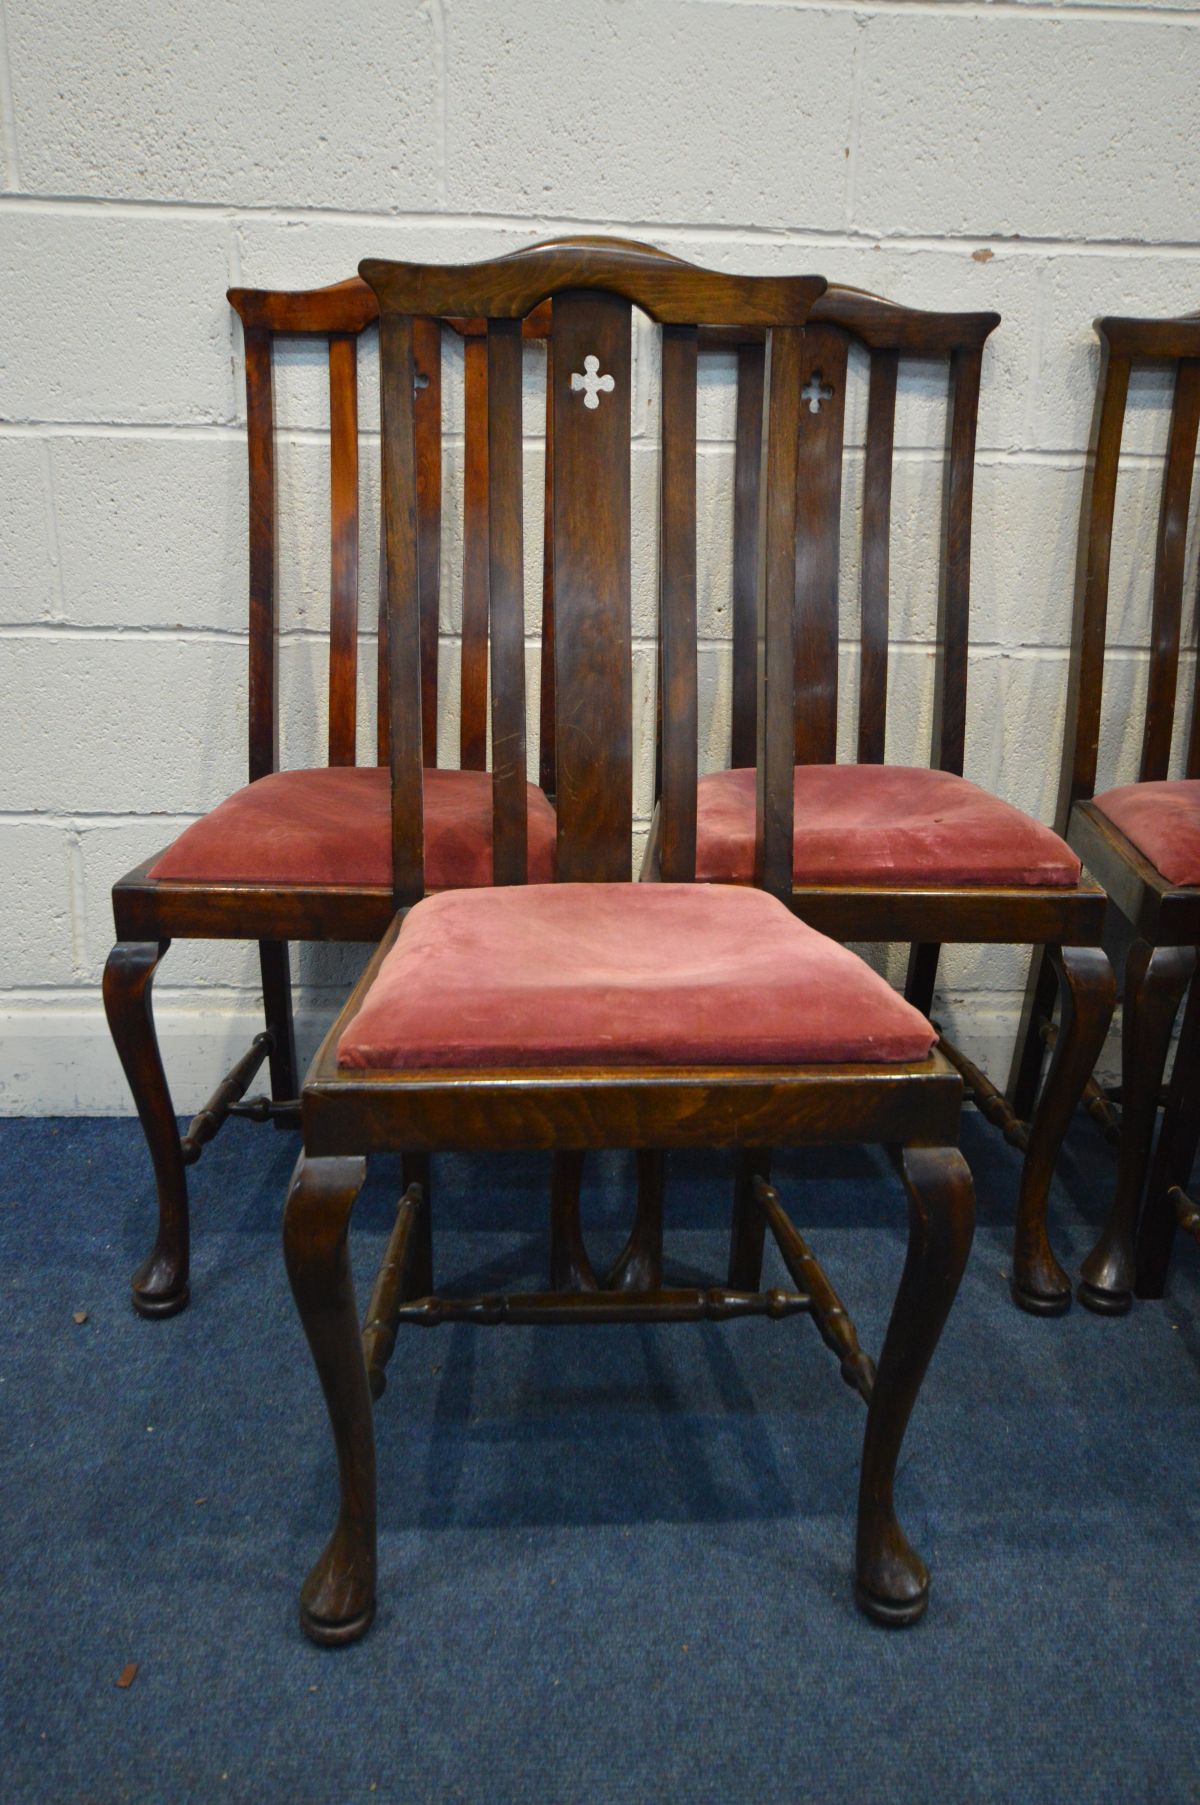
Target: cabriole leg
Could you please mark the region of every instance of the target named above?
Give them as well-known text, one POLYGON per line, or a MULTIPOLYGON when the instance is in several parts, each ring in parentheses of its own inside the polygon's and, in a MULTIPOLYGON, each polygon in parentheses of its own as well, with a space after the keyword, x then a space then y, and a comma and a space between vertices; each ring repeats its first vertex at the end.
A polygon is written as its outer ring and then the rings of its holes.
POLYGON ((1133 1241, 1145 1181, 1162 1080, 1174 1019, 1195 965, 1193 948, 1152 946, 1138 938, 1129 951, 1126 969, 1122 1032, 1122 1109, 1117 1182, 1110 1210, 1100 1236, 1082 1267, 1078 1294, 1081 1302, 1100 1314, 1122 1314, 1130 1308, 1135 1271, 1133 1241))
MULTIPOLYGON (((259 951, 265 1023, 272 1036, 269 1064, 272 1098, 276 1102, 291 1101, 299 1096, 293 1021, 289 950, 286 941, 259 941, 259 951)), ((280 1119, 276 1125, 287 1125, 280 1119)))
POLYGON ((1030 1125, 1028 1145, 1021 1173, 1013 1261, 1012 1294, 1015 1302, 1030 1314, 1059 1315, 1070 1307, 1071 1283, 1050 1246, 1046 1222, 1049 1188, 1063 1139, 1101 1050, 1115 1006, 1115 979, 1108 956, 1100 947, 1047 947, 1046 956, 1059 977, 1060 1023, 1049 1072, 1030 1125))
POLYGON ((375 1609, 376 1547, 375 1454, 371 1403, 353 1289, 347 1243, 349 1217, 366 1173, 362 1158, 307 1159, 302 1153, 294 1172, 284 1215, 284 1253, 292 1291, 324 1393, 337 1452, 341 1503, 335 1530, 301 1590, 300 1625, 313 1642, 334 1647, 357 1639, 369 1628, 375 1609))
POLYGON ((132 1276, 133 1307, 144 1317, 166 1317, 181 1311, 189 1301, 189 1226, 187 1187, 177 1122, 158 1047, 152 1007, 152 978, 171 941, 165 939, 154 942, 120 942, 110 952, 103 978, 103 996, 109 1028, 134 1099, 153 1164, 160 1220, 154 1248, 132 1276))
POLYGON ((955 1147, 903 1148, 900 1161, 909 1199, 909 1234, 907 1256, 871 1394, 863 1450, 858 1508, 855 1595, 860 1608, 875 1621, 888 1626, 905 1626, 923 1615, 928 1602, 929 1574, 896 1520, 893 1498, 894 1475, 904 1434, 922 1382, 965 1269, 974 1229, 974 1186, 966 1161, 955 1147))

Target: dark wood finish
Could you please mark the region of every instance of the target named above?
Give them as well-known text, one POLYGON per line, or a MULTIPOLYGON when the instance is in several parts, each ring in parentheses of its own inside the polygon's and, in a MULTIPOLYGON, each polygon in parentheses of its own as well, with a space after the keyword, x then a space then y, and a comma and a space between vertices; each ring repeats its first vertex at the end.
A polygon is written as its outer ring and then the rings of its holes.
POLYGON ((408 1272, 413 1262, 424 1201, 420 1185, 414 1183, 404 1193, 397 1208, 397 1214, 371 1294, 363 1322, 362 1344, 372 1401, 378 1401, 386 1386, 386 1367, 394 1348, 401 1306, 413 1295, 408 1272))
POLYGON ((1122 1115, 1116 1188, 1102 1234, 1082 1265, 1079 1298, 1099 1314, 1124 1314, 1131 1306, 1135 1273, 1134 1242, 1157 1113, 1158 1097, 1175 1017, 1197 963, 1194 948, 1152 947, 1142 939, 1135 941, 1126 960, 1122 1028, 1122 1115))
MULTIPOLYGON (((464 769, 486 770, 488 757, 487 710, 488 676, 488 434, 476 431, 468 435, 464 453, 464 477, 462 637, 460 689, 460 761, 464 769)), ((486 418, 488 386, 488 339, 470 336, 464 343, 465 416, 469 419, 486 418)))
MULTIPOLYGON (((1134 943, 1126 961, 1121 1127, 1115 1191, 1102 1233, 1084 1265, 1079 1299, 1104 1315, 1127 1311, 1135 1288, 1134 1238, 1147 1172, 1170 1030, 1200 939, 1200 889, 1172 886, 1093 803, 1100 745, 1111 553, 1120 454, 1132 368, 1149 363, 1173 369, 1173 400, 1157 527, 1150 606, 1150 656, 1138 780, 1166 778, 1177 733, 1183 735, 1185 708, 1176 706, 1182 635, 1184 563, 1200 413, 1200 318, 1153 320, 1109 317, 1095 321, 1101 358, 1080 517, 1072 655, 1057 823, 1134 933, 1134 943)), ((1050 980, 1036 957, 1031 968, 1010 1087, 1019 1106, 1035 1093, 1041 1066, 1042 1032, 1051 1004, 1050 980)), ((1147 1231, 1148 1295, 1159 1295, 1165 1271, 1167 1181, 1160 1170, 1152 1183, 1154 1226, 1147 1231)), ((1184 769, 1189 777, 1200 776, 1200 715, 1193 695, 1184 769)), ((1165 1129, 1160 1144, 1161 1161, 1169 1161, 1171 1136, 1165 1129)), ((1194 1082, 1185 1065, 1180 1083, 1194 1082)))
POLYGON ((804 349, 800 333, 786 329, 773 332, 767 344, 764 375, 767 410, 764 428, 764 465, 760 532, 761 584, 756 829, 755 869, 757 881, 776 896, 787 897, 792 885, 794 813, 793 777, 797 656, 797 557, 799 442, 804 349))
POLYGON ((492 690, 493 846, 495 884, 525 883, 527 874, 527 781, 524 643, 522 372, 522 343, 520 321, 490 321, 487 340, 489 579, 492 690))
MULTIPOLYGON (((898 373, 902 356, 940 359, 947 366, 949 404, 939 541, 939 594, 930 764, 961 776, 964 766, 969 650, 970 567, 975 447, 984 345, 998 322, 997 314, 925 313, 834 284, 814 304, 804 336, 803 363, 783 379, 798 393, 795 520, 788 519, 789 474, 781 468, 774 496, 776 544, 751 523, 751 497, 758 494, 762 413, 762 334, 742 326, 702 331, 701 348, 737 350, 739 387, 735 455, 733 763, 745 765, 756 730, 759 736, 757 881, 782 898, 809 924, 844 941, 910 941, 906 996, 925 1014, 932 1012, 941 944, 995 942, 1079 949, 1100 946, 1106 902, 1101 887, 1085 875, 1077 885, 1045 889, 968 885, 896 885, 882 867, 877 884, 852 886, 793 880, 792 764, 834 762, 837 748, 838 600, 845 381, 849 348, 856 343, 870 358, 861 538, 860 647, 857 759, 874 765, 886 759, 891 508, 898 373), (755 605, 747 576, 755 553, 763 559, 766 590, 760 624, 765 717, 760 719, 750 631, 755 605), (793 561, 794 583, 786 581, 785 559, 793 561)), ((1058 1140, 1088 1074, 1088 1049, 1098 1050, 1113 991, 1102 956, 1069 960, 1072 1028, 1034 1115, 1036 1080, 1011 1101, 955 1048, 946 1049, 968 1082, 968 1093, 1014 1145, 1027 1147, 1020 1194, 1014 1296, 1029 1308, 1044 1309, 1051 1272, 1057 1309, 1061 1269, 1043 1244, 1045 1203, 1058 1140)), ((662 823, 655 820, 644 873, 664 876, 662 823)), ((1056 969, 1047 963, 1042 1003, 1053 1008, 1056 969)), ((768 357, 777 365, 784 333, 776 332, 768 357)))
MULTIPOLYGON (((304 1158, 288 1206, 288 1265, 333 1416, 343 1495, 337 1529, 302 1596, 304 1628, 318 1641, 350 1640, 366 1626, 373 1555, 373 1453, 363 1419, 369 1385, 346 1291, 345 1222, 363 1156, 379 1149, 554 1149, 549 1292, 477 1297, 418 1296, 387 1312, 399 1322, 552 1323, 719 1320, 733 1315, 813 1312, 856 1388, 870 1395, 858 1544, 858 1599, 869 1615, 888 1623, 912 1621, 924 1607, 928 1577, 896 1523, 890 1489, 905 1425, 962 1268, 971 1234, 971 1180, 954 1146, 962 1083, 940 1056, 896 1066, 354 1071, 337 1066, 339 1033, 361 1005, 401 927, 391 927, 315 1061, 303 1091, 304 1158), (867 1140, 904 1148, 913 1222, 904 1280, 876 1383, 838 1298, 768 1186, 761 1147, 867 1140), (664 1287, 661 1254, 665 1149, 724 1145, 740 1150, 739 1213, 728 1287, 664 1287), (639 1205, 629 1240, 610 1273, 600 1279, 586 1252, 578 1211, 583 1152, 607 1145, 639 1151, 639 1205), (762 1229, 767 1219, 804 1286, 795 1292, 759 1290, 762 1229)), ((665 809, 685 781, 694 806, 695 770, 685 741, 695 734, 695 326, 743 312, 770 327, 768 396, 781 412, 767 427, 767 591, 777 625, 790 620, 795 583, 796 424, 806 308, 820 285, 720 277, 638 248, 575 241, 460 271, 364 264, 382 299, 386 396, 406 389, 406 321, 422 308, 489 317, 489 493, 493 624, 519 601, 519 559, 504 517, 519 400, 510 363, 518 316, 554 295, 551 325, 555 695, 560 879, 602 882, 628 876, 630 823, 629 348, 631 302, 644 307, 666 327, 664 410, 662 601, 666 624, 662 690, 665 809)), ((386 412, 389 567, 396 570, 414 515, 394 438, 408 429, 403 407, 386 412)), ((390 598, 396 642, 408 647, 394 674, 412 694, 418 650, 396 611, 415 608, 411 589, 395 582, 390 598)), ((792 716, 773 775, 791 795, 792 716)), ((686 818, 666 835, 670 863, 686 865, 686 818)), ((396 788, 418 781, 412 757, 398 761, 392 748, 396 788)))
POLYGON ((1184 1221, 1179 1213, 1180 1197, 1189 1202, 1179 1188, 1188 1184, 1200 1142, 1200 1086, 1194 1080, 1200 1065, 1200 985, 1190 985, 1160 1136, 1156 1145, 1135 1247, 1135 1294, 1143 1299, 1163 1296, 1176 1229, 1184 1221))
MULTIPOLYGON (((441 322, 425 318, 413 322, 413 452, 415 464, 420 610, 422 757, 430 768, 437 766, 438 669, 439 665, 442 445, 441 322)), ((467 457, 475 440, 483 435, 479 425, 483 417, 468 413, 467 457)), ((481 630, 486 644, 486 623, 481 630)))
POLYGON ((558 874, 563 881, 628 880, 631 874, 632 760, 632 688, 630 600, 630 305, 617 294, 568 292, 555 302, 552 334, 554 395, 553 498, 558 874), (600 379, 611 378, 610 390, 590 396, 572 386, 594 366, 600 379), (565 712, 560 699, 566 694, 580 698, 576 708, 565 712))
POLYGON ((369 1626, 375 1610, 375 1454, 371 1399, 356 1310, 347 1243, 349 1216, 366 1174, 363 1159, 313 1160, 302 1154, 297 1162, 284 1214, 284 1253, 291 1288, 324 1393, 338 1457, 340 1485, 339 1515, 332 1536, 301 1591, 300 1618, 305 1634, 322 1645, 335 1646, 357 1639, 369 1626))
POLYGON ((665 881, 694 881, 696 868, 697 702, 696 589, 696 463, 697 335, 694 327, 665 327, 662 336, 662 435, 660 485, 660 554, 659 597, 662 703, 662 813, 661 858, 665 881))
POLYGON ((144 943, 118 942, 108 957, 103 978, 103 996, 109 1028, 132 1093, 154 1167, 160 1223, 154 1248, 134 1273, 131 1285, 134 1308, 145 1317, 172 1316, 187 1305, 189 1294, 189 1226, 183 1153, 153 1023, 152 984, 155 971, 170 944, 168 939, 144 943))
POLYGON ((861 1467, 858 1526, 856 1596, 861 1606, 878 1621, 902 1626, 925 1614, 930 1578, 923 1562, 911 1547, 896 1518, 893 1494, 895 1468, 908 1419, 964 1271, 973 1236, 974 1196, 969 1168, 956 1148, 906 1146, 900 1163, 909 1200, 909 1239, 905 1266, 872 1387, 861 1467))
POLYGON ((253 1077, 269 1053, 271 1042, 270 1032, 263 1032, 256 1036, 250 1047, 221 1082, 212 1096, 192 1120, 180 1143, 184 1165, 191 1164, 198 1160, 205 1145, 213 1139, 238 1102, 242 1099, 253 1077))
MULTIPOLYGON (((277 341, 291 334, 326 341, 330 406, 330 514, 329 761, 337 766, 356 763, 360 522, 357 340, 379 318, 376 296, 357 276, 330 288, 297 293, 233 290, 228 297, 244 323, 249 485, 249 777, 253 781, 276 770, 278 732, 275 441, 272 371, 277 341)), ((247 1061, 241 1059, 216 1093, 223 1107, 201 1118, 205 1131, 187 1147, 190 1158, 207 1142, 213 1124, 237 1113, 291 1128, 299 1121, 288 943, 291 939, 377 940, 394 914, 393 888, 167 883, 149 878, 153 858, 119 881, 112 894, 119 941, 150 947, 184 937, 258 939, 272 1096, 241 1100, 247 1061)), ((419 589, 420 703, 406 714, 399 756, 410 750, 409 729, 417 735, 426 764, 436 764, 440 558, 442 507, 442 338, 444 325, 467 337, 469 371, 486 355, 482 322, 420 318, 412 322, 414 390, 409 395, 419 589)), ((168 1314, 187 1300, 187 1196, 178 1161, 162 1151, 176 1128, 155 1040, 148 985, 141 992, 143 1006, 121 1009, 127 1068, 150 1143, 159 1189, 160 1225, 156 1252, 135 1277, 134 1306, 148 1314, 168 1314)), ((465 515, 462 764, 482 768, 486 762, 488 689, 486 379, 468 387, 465 436, 469 487, 465 515), (483 511, 472 507, 470 474, 483 460, 483 511)), ((391 760, 387 555, 383 555, 380 590, 378 759, 391 760)), ((135 983, 129 957, 113 964, 112 993, 135 983)), ((543 338, 549 326, 548 308, 524 323, 526 337, 543 338)))
POLYGON ((811 1296, 813 1316, 823 1340, 838 1359, 842 1376, 847 1385, 869 1403, 875 1379, 875 1363, 861 1348, 855 1327, 841 1299, 830 1283, 808 1245, 784 1212, 777 1193, 766 1179, 759 1177, 755 1182, 756 1198, 793 1281, 811 1296))

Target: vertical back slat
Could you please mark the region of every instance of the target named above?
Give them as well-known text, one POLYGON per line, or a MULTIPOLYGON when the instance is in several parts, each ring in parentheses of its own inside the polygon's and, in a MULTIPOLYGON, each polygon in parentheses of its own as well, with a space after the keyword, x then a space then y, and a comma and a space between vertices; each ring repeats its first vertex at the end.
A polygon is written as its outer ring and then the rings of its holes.
POLYGON ((975 448, 982 359, 982 348, 957 348, 950 363, 950 425, 943 493, 943 524, 940 568, 938 640, 931 753, 933 767, 961 776, 964 760, 969 640, 970 564, 975 448))
POLYGON ((356 761, 359 522, 359 475, 357 385, 357 338, 352 334, 331 334, 329 342, 331 545, 331 588, 329 678, 329 765, 353 765, 356 761))
POLYGON ((488 366, 488 342, 485 336, 470 336, 464 342, 464 404, 465 426, 463 511, 463 574, 460 696, 460 762, 462 769, 485 770, 488 762, 488 366))
POLYGON ((734 768, 747 768, 755 763, 757 747, 757 672, 760 499, 759 495, 763 440, 764 344, 749 343, 738 346, 734 478, 732 611, 732 722, 731 763, 734 768))
POLYGON ((863 486, 861 571, 860 575, 861 645, 858 747, 858 763, 882 763, 885 756, 889 614, 891 505, 898 356, 895 350, 876 350, 871 355, 863 486))
POLYGON ((554 400, 553 495, 558 852, 556 873, 560 881, 628 881, 631 875, 632 775, 630 569, 630 303, 608 293, 567 291, 555 297, 552 325, 554 400))
POLYGON ((695 880, 697 763, 696 531, 697 329, 667 326, 662 330, 662 388, 659 561, 662 733, 661 875, 664 881, 691 882, 695 880))
POLYGON ((806 329, 801 372, 797 490, 795 678, 795 763, 833 763, 837 755, 838 589, 844 412, 848 340, 838 329, 814 325, 806 329))
POLYGON ((546 338, 545 458, 544 477, 542 626, 540 669, 539 727, 539 780, 544 791, 552 797, 556 789, 555 670, 555 626, 553 533, 554 421, 553 341, 546 338))
POLYGON ((381 506, 379 529, 378 633, 377 680, 377 764, 384 767, 390 763, 389 658, 388 615, 387 606, 386 524, 381 506))
POLYGON ((271 337, 266 328, 247 327, 244 334, 249 480, 249 772, 251 782, 275 770, 277 761, 277 665, 275 459, 271 337))
POLYGON ((527 881, 527 813, 524 650, 522 442, 522 340, 520 319, 488 321, 486 380, 487 384, 488 570, 492 687, 493 882, 499 886, 527 881))
POLYGON ((414 398, 414 449, 416 470, 421 608, 421 680, 423 711, 423 759, 430 768, 437 763, 437 724, 442 480, 442 422, 441 325, 437 319, 420 318, 413 320, 414 398))
POLYGON ((777 328, 767 341, 764 381, 767 398, 763 440, 766 476, 761 486, 761 515, 759 536, 762 601, 758 613, 760 623, 756 835, 756 882, 778 897, 787 899, 792 889, 794 813, 794 766, 797 568, 796 541, 798 509, 797 484, 805 332, 798 328, 777 328))
POLYGON ((1182 359, 1177 367, 1166 465, 1164 472, 1155 557, 1150 663, 1140 776, 1141 781, 1161 780, 1168 775, 1174 718, 1179 656, 1184 566, 1198 427, 1200 423, 1200 360, 1182 359))
POLYGON ((1117 478, 1130 372, 1129 356, 1112 356, 1103 342, 1087 469, 1083 485, 1070 670, 1068 684, 1066 753, 1055 825, 1064 834, 1073 804, 1094 794, 1099 739, 1112 536, 1117 478))
POLYGON ((380 325, 381 393, 383 432, 382 487, 386 547, 392 823, 393 891, 397 908, 419 900, 423 892, 422 696, 420 562, 418 543, 417 471, 414 438, 414 390, 413 321, 405 315, 384 313, 380 325))

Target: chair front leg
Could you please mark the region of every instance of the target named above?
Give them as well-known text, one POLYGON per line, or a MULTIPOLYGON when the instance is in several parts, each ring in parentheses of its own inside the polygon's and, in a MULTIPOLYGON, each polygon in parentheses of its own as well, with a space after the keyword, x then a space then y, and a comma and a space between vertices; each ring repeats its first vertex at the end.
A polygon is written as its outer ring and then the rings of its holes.
POLYGON ((120 942, 114 947, 105 966, 102 989, 108 1025, 135 1102, 152 1161, 156 1184, 159 1218, 155 1247, 134 1273, 131 1283, 133 1306, 144 1317, 167 1317, 184 1309, 189 1299, 189 1220, 187 1187, 178 1127, 158 1045, 152 1008, 152 983, 155 971, 170 944, 169 939, 151 942, 120 942))
POLYGON ((1184 947, 1152 947, 1140 938, 1132 946, 1127 957, 1122 1032, 1122 1109, 1117 1180, 1110 1210, 1100 1236, 1082 1267, 1078 1292, 1080 1301, 1099 1314, 1122 1314, 1130 1308, 1135 1272, 1133 1241, 1152 1142, 1160 1092, 1173 1023, 1195 965, 1195 950, 1184 947))
MULTIPOLYGON (((294 1101, 299 1095, 293 1021, 289 950, 286 941, 259 941, 259 951, 265 1023, 272 1036, 269 1064, 272 1098, 276 1102, 294 1101)), ((276 1125, 285 1125, 281 1118, 276 1125)))
POLYGON ((300 1617, 303 1630, 315 1643, 334 1646, 354 1641, 367 1631, 375 1611, 376 1551, 375 1451, 371 1403, 346 1243, 350 1214, 365 1177, 365 1160, 358 1158, 307 1159, 302 1153, 295 1168, 285 1210, 283 1238, 288 1277, 325 1397, 337 1453, 341 1502, 334 1531, 301 1590, 300 1617))
POLYGON ((759 1177, 769 1181, 771 1158, 769 1149, 739 1149, 737 1155, 727 1284, 733 1289, 756 1290, 760 1287, 765 1238, 766 1218, 757 1197, 755 1180, 759 1177))
POLYGON ((1046 953, 1058 976, 1060 999, 1060 1024, 1049 1072, 1031 1122, 1019 1190, 1011 1288, 1014 1301, 1029 1314, 1058 1315, 1070 1307, 1071 1289, 1067 1274, 1053 1253, 1047 1233, 1047 1207, 1050 1183, 1065 1134, 1103 1045, 1116 1003, 1115 978, 1107 954, 1098 947, 1047 947, 1046 953))
POLYGON ((909 1234, 907 1256, 871 1394, 863 1449, 858 1508, 855 1597, 861 1609, 874 1620, 890 1627, 911 1624, 925 1612, 930 1578, 924 1563, 910 1545, 896 1518, 893 1497, 895 1469, 909 1418, 965 1268, 974 1230, 974 1186, 965 1158, 953 1147, 906 1147, 901 1152, 901 1165, 909 1199, 909 1234))

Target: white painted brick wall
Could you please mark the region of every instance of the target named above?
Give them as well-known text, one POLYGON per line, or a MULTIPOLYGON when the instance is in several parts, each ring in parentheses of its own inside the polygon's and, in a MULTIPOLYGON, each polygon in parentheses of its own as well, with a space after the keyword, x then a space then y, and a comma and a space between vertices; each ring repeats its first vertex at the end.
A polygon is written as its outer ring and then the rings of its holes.
MULTIPOLYGON (((814 270, 927 307, 996 307, 1005 317, 987 352, 979 438, 968 773, 1046 818, 1054 805, 1080 479, 1097 362, 1090 320, 1102 311, 1171 312, 1200 307, 1195 91, 1200 83, 1200 5, 1183 0, 555 0, 348 0, 335 17, 315 0, 121 0, 7 0, 0 12, 0 152, 0 677, 6 754, 1 771, 0 1111, 124 1110, 129 1102, 104 1029, 98 982, 111 936, 109 886, 244 778, 246 527, 240 331, 222 296, 229 283, 301 287, 341 279, 367 254, 454 260, 496 253, 564 229, 628 233, 716 267, 757 272, 814 270)), ((327 401, 322 357, 295 346, 279 374, 282 751, 293 764, 320 758, 325 724, 327 401)), ((920 368, 902 379, 897 415, 890 757, 921 758, 929 731, 935 540, 945 385, 920 368)), ((1135 378, 1115 555, 1102 780, 1131 776, 1137 749, 1129 721, 1146 682, 1148 568, 1166 426, 1161 381, 1135 378)), ((158 1018, 180 1109, 199 1101, 240 1043, 259 1003, 252 948, 178 945, 159 973, 158 1018)), ((732 361, 708 372, 700 405, 702 761, 717 767, 728 748, 732 361)), ((650 800, 656 360, 648 337, 636 354, 635 612, 639 835, 650 800)), ((968 1045, 1003 1072, 1025 966, 1011 948, 948 951, 942 1005, 968 1045)), ((447 447, 441 757, 455 756, 461 444, 447 447)), ((293 953, 306 1047, 360 965, 362 949, 304 948, 293 953)), ((854 731, 856 568, 843 570, 843 753, 854 731)), ((527 388, 527 497, 538 507, 543 453, 535 353, 527 388)), ((371 755, 374 641, 362 643, 360 748, 371 755)), ((847 401, 850 444, 862 443, 866 387, 858 365, 847 401)), ((371 628, 376 567, 371 527, 363 539, 363 625, 371 628)), ((372 435, 364 461, 365 518, 377 511, 378 447, 372 435)), ((536 630, 540 535, 529 535, 530 627, 536 630)), ((849 458, 844 520, 856 524, 862 467, 849 458)), ((361 350, 364 414, 374 405, 375 347, 361 350)), ((448 394, 461 426, 461 355, 449 355, 448 394)))

